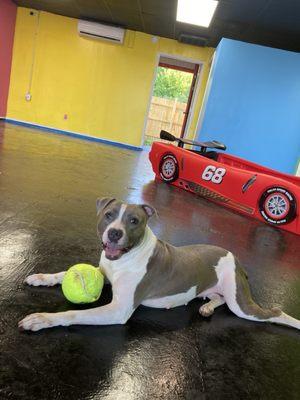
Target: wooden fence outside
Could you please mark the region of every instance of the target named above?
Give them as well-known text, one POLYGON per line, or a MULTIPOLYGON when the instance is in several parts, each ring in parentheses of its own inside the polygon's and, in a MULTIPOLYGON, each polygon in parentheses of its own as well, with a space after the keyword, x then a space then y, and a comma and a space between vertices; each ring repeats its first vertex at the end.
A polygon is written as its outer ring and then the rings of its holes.
POLYGON ((161 130, 165 130, 175 135, 176 136, 180 136, 183 123, 184 119, 184 112, 186 109, 186 103, 178 102, 177 99, 173 100, 157 97, 153 96, 151 102, 150 109, 147 122, 146 130, 146 134, 145 142, 149 142, 149 145, 154 139, 158 138, 161 130))

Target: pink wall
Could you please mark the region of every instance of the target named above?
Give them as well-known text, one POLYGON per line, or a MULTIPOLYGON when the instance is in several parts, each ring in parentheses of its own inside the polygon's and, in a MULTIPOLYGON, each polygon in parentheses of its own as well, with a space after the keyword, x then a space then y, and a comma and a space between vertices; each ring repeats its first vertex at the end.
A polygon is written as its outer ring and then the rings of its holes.
POLYGON ((7 101, 9 89, 10 74, 13 45, 14 34, 16 15, 17 7, 13 1, 9 0, 0 0, 0 117, 4 117, 6 115, 7 101))

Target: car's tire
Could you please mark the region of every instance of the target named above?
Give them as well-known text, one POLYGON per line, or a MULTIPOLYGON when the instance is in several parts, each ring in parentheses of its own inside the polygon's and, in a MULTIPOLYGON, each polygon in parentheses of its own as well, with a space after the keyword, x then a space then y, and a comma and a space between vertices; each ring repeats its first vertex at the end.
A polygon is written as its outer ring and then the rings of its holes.
POLYGON ((169 153, 164 155, 161 159, 159 167, 159 171, 161 179, 166 182, 169 183, 173 182, 177 180, 179 175, 179 169, 178 162, 176 158, 172 153, 169 153))
POLYGON ((265 220, 271 224, 277 225, 281 225, 286 224, 294 220, 296 216, 296 209, 297 207, 296 200, 293 194, 286 189, 282 187, 271 187, 263 193, 260 199, 259 204, 259 209, 262 216, 265 220))

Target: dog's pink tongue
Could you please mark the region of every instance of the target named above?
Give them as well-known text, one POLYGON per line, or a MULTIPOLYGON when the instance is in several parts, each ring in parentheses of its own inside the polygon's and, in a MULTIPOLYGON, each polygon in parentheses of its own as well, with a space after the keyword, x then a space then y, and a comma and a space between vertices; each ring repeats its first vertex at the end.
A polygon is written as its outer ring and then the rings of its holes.
POLYGON ((105 250, 105 254, 108 259, 114 259, 119 258, 122 252, 122 250, 115 247, 115 245, 111 244, 107 244, 105 250))

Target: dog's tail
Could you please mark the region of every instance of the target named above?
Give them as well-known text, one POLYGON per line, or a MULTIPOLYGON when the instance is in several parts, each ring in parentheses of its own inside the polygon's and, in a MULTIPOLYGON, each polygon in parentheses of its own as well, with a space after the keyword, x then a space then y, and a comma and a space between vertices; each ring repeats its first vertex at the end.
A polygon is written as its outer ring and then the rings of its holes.
POLYGON ((253 300, 248 282, 246 273, 236 258, 234 258, 235 266, 235 270, 233 274, 227 275, 227 283, 224 287, 224 291, 223 295, 230 310, 238 316, 250 320, 260 322, 268 322, 285 325, 298 329, 300 329, 300 321, 286 314, 277 308, 265 309, 261 307, 253 300))

